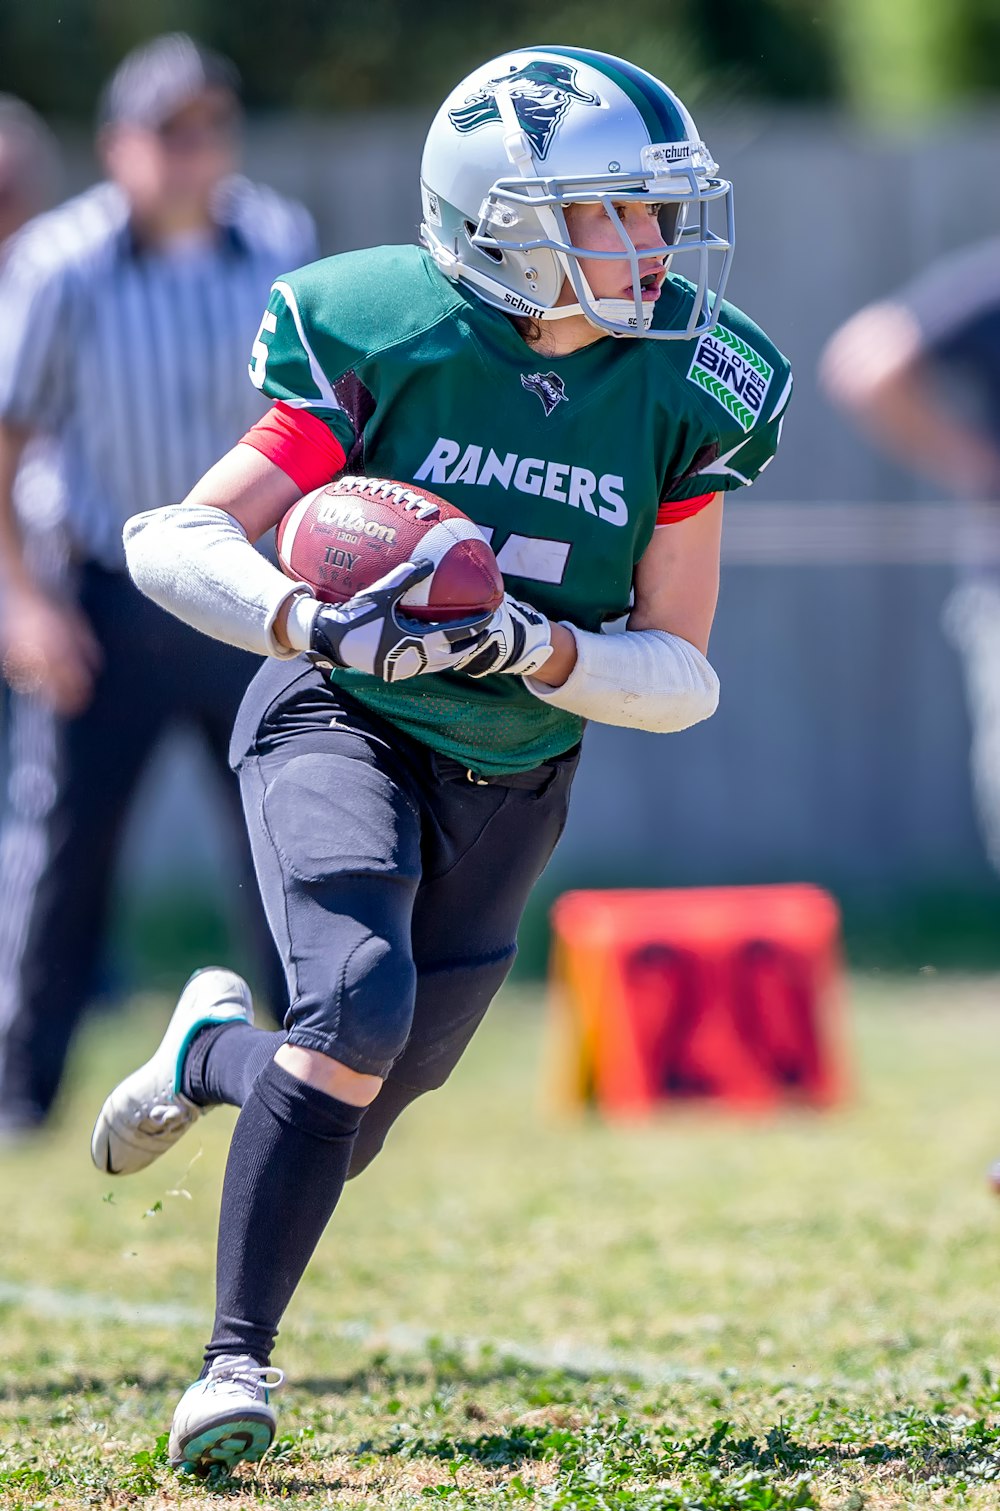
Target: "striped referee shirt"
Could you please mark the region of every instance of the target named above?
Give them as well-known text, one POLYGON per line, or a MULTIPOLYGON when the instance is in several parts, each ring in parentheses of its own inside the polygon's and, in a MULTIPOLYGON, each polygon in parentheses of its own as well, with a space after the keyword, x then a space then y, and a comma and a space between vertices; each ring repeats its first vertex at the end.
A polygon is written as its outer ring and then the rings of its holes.
POLYGON ((216 237, 168 251, 144 249, 133 238, 127 201, 117 186, 104 182, 34 220, 11 243, 0 278, 0 419, 52 438, 45 450, 49 463, 35 493, 27 476, 19 488, 19 513, 49 515, 57 493, 73 549, 80 557, 123 571, 122 528, 128 516, 182 498, 204 472, 258 420, 266 405, 246 374, 248 359, 273 280, 316 257, 314 225, 306 209, 242 178, 232 178, 219 194, 216 237))

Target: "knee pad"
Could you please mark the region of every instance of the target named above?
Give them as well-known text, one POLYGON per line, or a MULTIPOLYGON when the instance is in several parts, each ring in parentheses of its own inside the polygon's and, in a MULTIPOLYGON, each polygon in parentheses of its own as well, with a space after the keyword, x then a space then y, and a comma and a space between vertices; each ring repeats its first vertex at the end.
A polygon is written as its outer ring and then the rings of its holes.
POLYGON ((309 971, 297 971, 299 990, 292 1000, 286 1020, 290 1042, 319 1050, 362 1074, 385 1077, 406 1046, 412 1027, 416 973, 411 957, 390 939, 372 933, 362 922, 342 919, 338 931, 339 952, 327 951, 328 973, 322 970, 323 961, 312 961, 309 971))
POLYGON ((383 1068, 370 1072, 384 1077, 405 1048, 412 1029, 417 973, 410 956, 385 938, 367 935, 345 961, 332 1006, 336 1016, 338 1039, 366 1060, 383 1068))

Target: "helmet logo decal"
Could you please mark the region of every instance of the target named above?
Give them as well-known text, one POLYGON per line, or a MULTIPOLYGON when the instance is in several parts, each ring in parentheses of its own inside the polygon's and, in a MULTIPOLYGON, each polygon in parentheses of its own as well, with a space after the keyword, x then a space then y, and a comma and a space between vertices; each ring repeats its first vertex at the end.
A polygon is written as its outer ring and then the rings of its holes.
POLYGON ((555 372, 521 374, 521 384, 528 391, 537 395, 543 406, 546 417, 550 415, 560 402, 567 400, 567 395, 563 381, 555 372))
POLYGON ((520 126, 527 136, 536 157, 542 161, 546 156, 556 128, 574 100, 589 105, 600 105, 600 97, 581 89, 576 82, 576 70, 572 65, 540 60, 535 60, 503 76, 488 81, 484 88, 469 96, 464 106, 448 111, 449 119, 458 132, 469 133, 488 123, 499 122, 501 118, 496 99, 496 85, 508 85, 520 126))

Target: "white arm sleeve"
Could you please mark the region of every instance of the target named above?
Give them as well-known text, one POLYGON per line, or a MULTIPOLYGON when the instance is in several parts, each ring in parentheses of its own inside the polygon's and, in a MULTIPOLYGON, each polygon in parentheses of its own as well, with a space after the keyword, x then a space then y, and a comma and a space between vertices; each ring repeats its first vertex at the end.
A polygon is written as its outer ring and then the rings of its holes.
POLYGON ((257 654, 288 658, 308 648, 311 620, 321 605, 312 597, 297 601, 289 621, 289 637, 295 644, 291 651, 278 644, 273 633, 274 617, 291 594, 310 592, 306 583, 296 584, 255 549, 237 520, 221 509, 208 505, 176 504, 134 515, 123 528, 126 559, 131 578, 145 595, 183 621, 206 634, 257 654))
POLYGON ((577 644, 577 661, 565 684, 552 688, 534 678, 524 677, 525 686, 541 701, 598 722, 655 732, 677 732, 711 716, 717 710, 720 680, 709 662, 693 645, 678 636, 659 630, 644 630, 605 635, 587 632, 567 624, 577 644))

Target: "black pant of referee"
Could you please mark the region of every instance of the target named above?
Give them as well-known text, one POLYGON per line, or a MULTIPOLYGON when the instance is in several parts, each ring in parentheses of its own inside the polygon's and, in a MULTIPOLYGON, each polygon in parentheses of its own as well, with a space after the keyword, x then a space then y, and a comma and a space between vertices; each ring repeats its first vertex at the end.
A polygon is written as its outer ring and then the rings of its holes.
POLYGON ((36 699, 12 696, 9 735, 8 802, 0 839, 0 1132, 21 1132, 44 1123, 56 1099, 71 1041, 94 988, 106 934, 114 871, 131 799, 155 747, 168 729, 187 726, 198 730, 219 775, 220 809, 231 823, 241 869, 235 878, 272 1007, 279 1017, 284 1011, 284 976, 261 908, 243 823, 237 781, 228 766, 228 746, 235 715, 259 658, 198 634, 143 598, 125 575, 89 563, 80 569, 79 600, 102 648, 103 662, 89 707, 79 717, 61 721, 36 699))

